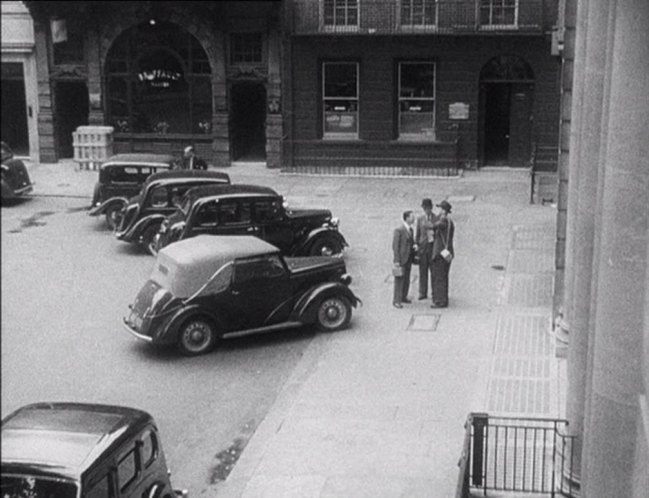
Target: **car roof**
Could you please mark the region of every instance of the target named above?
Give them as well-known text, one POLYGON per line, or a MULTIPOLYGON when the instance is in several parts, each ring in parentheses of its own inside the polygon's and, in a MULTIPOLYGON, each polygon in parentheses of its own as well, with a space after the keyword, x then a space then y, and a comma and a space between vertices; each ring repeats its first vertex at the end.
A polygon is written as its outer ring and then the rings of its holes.
POLYGON ((257 194, 277 196, 279 195, 276 191, 269 187, 249 184, 230 184, 228 185, 208 185, 195 187, 187 191, 186 196, 192 198, 192 203, 199 198, 220 196, 221 195, 244 194, 257 194))
POLYGON ((101 166, 126 165, 148 165, 152 164, 169 165, 179 161, 175 156, 168 154, 138 153, 125 153, 111 156, 101 166))
POLYGON ((172 171, 167 171, 157 172, 149 176, 146 181, 146 184, 150 184, 154 182, 160 182, 164 183, 165 181, 174 182, 179 180, 192 179, 209 179, 218 180, 229 183, 230 182, 230 178, 228 174, 223 172, 217 171, 191 170, 174 170, 172 171))
POLYGON ((1 439, 1 450, 2 466, 15 465, 40 471, 54 472, 67 478, 77 479, 107 450, 116 442, 131 433, 137 431, 148 423, 153 423, 152 417, 144 411, 132 408, 118 406, 80 403, 37 403, 22 407, 2 420, 1 439))
POLYGON ((178 241, 163 248, 158 253, 151 279, 170 291, 177 297, 188 297, 196 292, 224 265, 235 259, 279 253, 278 248, 254 236, 244 235, 240 236, 236 235, 223 236, 209 235, 198 235, 198 236, 178 241))

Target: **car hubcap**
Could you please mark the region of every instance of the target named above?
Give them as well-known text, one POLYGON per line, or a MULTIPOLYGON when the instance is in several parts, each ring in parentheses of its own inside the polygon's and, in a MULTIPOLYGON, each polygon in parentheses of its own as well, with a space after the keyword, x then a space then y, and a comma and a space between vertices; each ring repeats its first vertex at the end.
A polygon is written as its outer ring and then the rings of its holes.
POLYGON ((326 256, 330 256, 333 254, 333 250, 330 246, 326 245, 322 247, 321 251, 321 255, 326 256))
POLYGON ((329 299, 322 304, 319 311, 319 318, 321 323, 329 328, 335 328, 341 325, 346 318, 347 311, 343 303, 336 299, 329 299))
POLYGON ((185 346, 189 351, 196 352, 202 351, 209 343, 210 339, 210 333, 207 325, 203 323, 193 323, 185 329, 183 340, 185 346))

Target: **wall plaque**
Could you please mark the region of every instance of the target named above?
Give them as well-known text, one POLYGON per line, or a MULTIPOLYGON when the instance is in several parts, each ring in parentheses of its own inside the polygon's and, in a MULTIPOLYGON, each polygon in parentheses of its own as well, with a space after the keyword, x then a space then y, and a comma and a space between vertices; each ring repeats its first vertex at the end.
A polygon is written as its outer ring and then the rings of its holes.
POLYGON ((449 104, 449 119, 458 120, 465 120, 469 119, 469 112, 470 108, 469 104, 464 103, 460 102, 457 102, 449 104))

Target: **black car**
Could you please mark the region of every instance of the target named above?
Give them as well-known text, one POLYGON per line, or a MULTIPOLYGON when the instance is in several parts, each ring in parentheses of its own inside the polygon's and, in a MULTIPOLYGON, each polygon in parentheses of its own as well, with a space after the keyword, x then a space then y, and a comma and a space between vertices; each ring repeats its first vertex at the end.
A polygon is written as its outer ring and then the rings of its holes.
POLYGON ((157 248, 159 249, 173 242, 201 234, 224 235, 254 235, 278 247, 284 254, 293 256, 310 255, 339 255, 348 244, 338 229, 338 221, 328 209, 286 209, 283 197, 271 188, 261 186, 236 184, 238 185, 210 186, 197 188, 187 192, 178 209, 161 224, 157 239, 157 248))
POLYGON ((250 236, 209 236, 203 235, 172 244, 159 251, 152 275, 139 292, 129 314, 123 321, 128 331, 141 340, 157 345, 176 345, 182 353, 190 356, 206 353, 215 347, 219 340, 227 335, 284 329, 314 323, 323 331, 335 331, 346 327, 350 321, 353 308, 361 302, 349 288, 351 277, 347 274, 344 259, 335 257, 283 257, 277 248, 258 238, 250 236))
POLYGON ((152 416, 141 410, 125 407, 83 403, 38 403, 22 407, 2 420, 1 439, 1 453, 2 465, 0 485, 0 497, 34 497, 79 498, 114 497, 129 498, 187 496, 186 491, 177 491, 172 488, 158 430, 152 416))
POLYGON ((12 200, 23 197, 34 189, 27 169, 22 160, 14 158, 13 150, 5 142, 1 142, 1 201, 12 200))
POLYGON ((147 178, 153 173, 176 169, 180 167, 179 161, 176 157, 166 154, 136 153, 114 155, 107 159, 100 168, 98 180, 94 188, 93 197, 89 213, 90 217, 104 215, 108 227, 113 231, 118 225, 121 214, 129 199, 138 194, 147 178))
POLYGON ((155 238, 159 228, 164 219, 175 211, 183 195, 191 188, 203 185, 224 184, 230 184, 230 178, 226 173, 214 171, 183 170, 181 171, 169 171, 152 174, 146 181, 142 187, 140 194, 130 199, 122 212, 122 217, 115 233, 118 240, 139 244, 151 254, 156 254, 155 238))

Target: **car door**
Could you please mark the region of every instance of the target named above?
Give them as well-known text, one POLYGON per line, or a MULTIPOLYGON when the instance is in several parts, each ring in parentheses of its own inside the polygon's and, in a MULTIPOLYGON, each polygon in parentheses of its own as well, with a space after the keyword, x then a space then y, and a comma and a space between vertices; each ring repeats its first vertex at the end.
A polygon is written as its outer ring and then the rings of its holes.
POLYGON ((292 226, 289 220, 285 217, 281 197, 265 197, 255 199, 253 206, 253 218, 259 228, 258 232, 258 236, 262 239, 274 245, 284 251, 289 250, 292 244, 294 236, 292 226))
POLYGON ((233 278, 230 291, 232 295, 232 303, 237 312, 232 315, 238 316, 238 329, 250 329, 284 322, 288 319, 294 298, 290 286, 289 273, 278 253, 259 257, 249 258, 235 261, 233 278))

